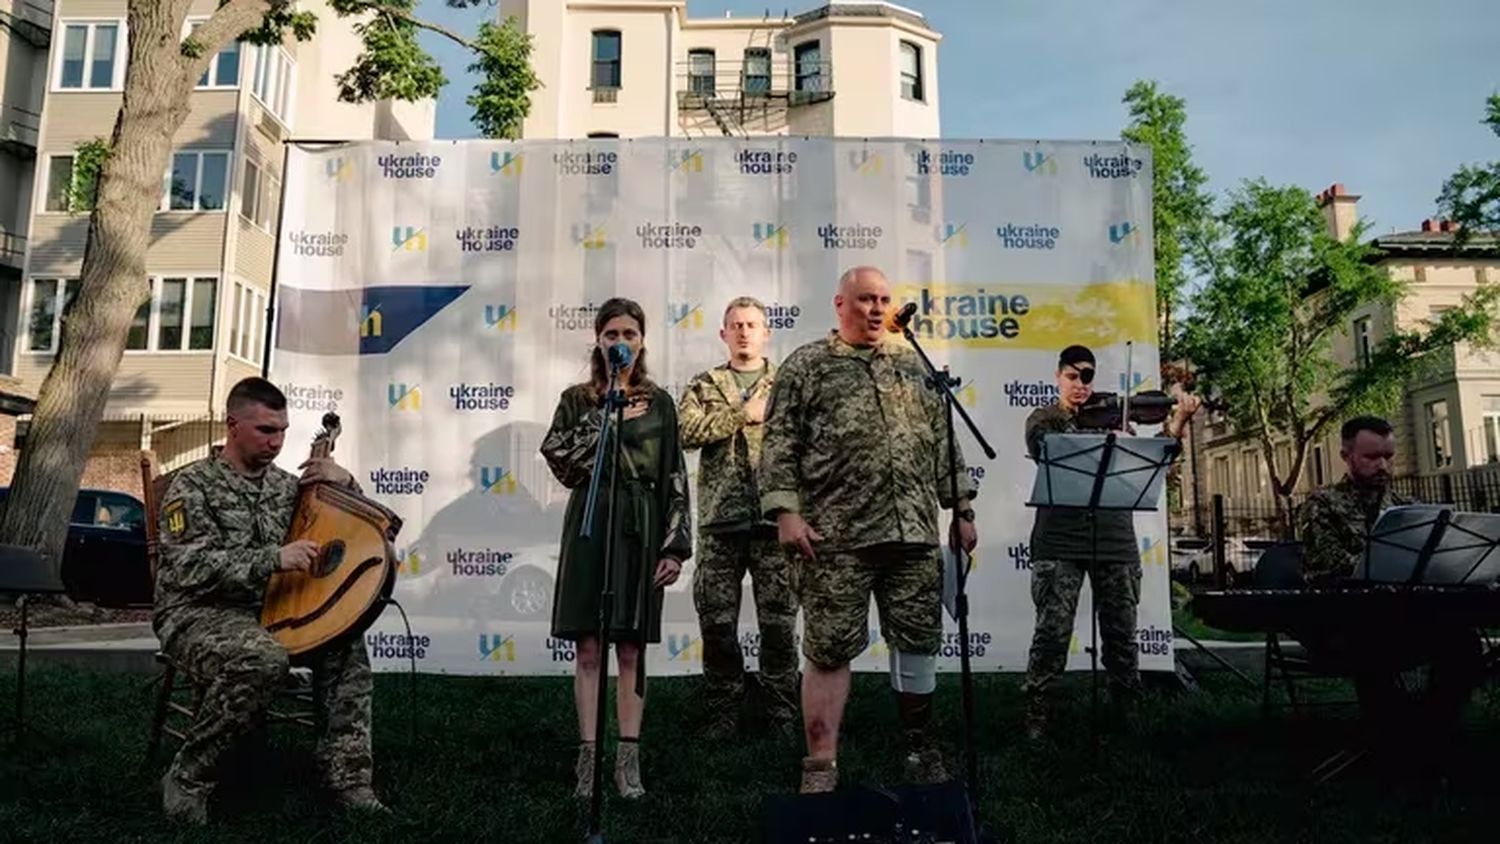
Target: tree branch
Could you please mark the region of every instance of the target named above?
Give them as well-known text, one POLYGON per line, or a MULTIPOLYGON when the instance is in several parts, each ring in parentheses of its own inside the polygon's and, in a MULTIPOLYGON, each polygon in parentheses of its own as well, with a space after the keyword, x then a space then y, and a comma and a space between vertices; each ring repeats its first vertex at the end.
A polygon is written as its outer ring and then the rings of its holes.
POLYGON ((408 24, 443 36, 472 51, 479 52, 480 48, 471 40, 441 25, 432 23, 416 16, 404 9, 387 5, 381 2, 368 2, 360 4, 364 9, 397 18, 408 24))
POLYGON ((287 5, 288 0, 230 0, 217 9, 212 16, 190 36, 203 46, 202 52, 196 57, 182 56, 184 69, 193 78, 199 77, 216 55, 246 32, 257 28, 274 8, 287 5))

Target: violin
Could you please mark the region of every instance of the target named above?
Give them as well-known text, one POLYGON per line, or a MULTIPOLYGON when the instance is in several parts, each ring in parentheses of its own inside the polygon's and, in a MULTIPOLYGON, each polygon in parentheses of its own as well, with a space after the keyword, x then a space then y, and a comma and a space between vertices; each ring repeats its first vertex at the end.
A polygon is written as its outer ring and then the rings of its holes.
MULTIPOLYGON (((1076 410, 1079 427, 1102 429, 1117 429, 1123 427, 1127 401, 1120 394, 1107 392, 1096 392, 1076 410)), ((1147 425, 1158 424, 1168 419, 1178 402, 1178 398, 1161 390, 1143 390, 1128 396, 1129 423, 1147 425)), ((1224 413, 1226 407, 1221 399, 1204 399, 1199 407, 1224 413)))

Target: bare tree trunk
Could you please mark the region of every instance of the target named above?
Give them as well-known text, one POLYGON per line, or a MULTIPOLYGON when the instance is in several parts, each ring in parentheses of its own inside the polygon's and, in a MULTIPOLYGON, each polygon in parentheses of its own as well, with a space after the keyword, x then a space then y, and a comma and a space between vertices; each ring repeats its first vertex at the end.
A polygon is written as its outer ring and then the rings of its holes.
POLYGON ((127 15, 129 52, 122 103, 111 138, 109 155, 99 176, 97 198, 83 260, 79 290, 63 321, 58 355, 40 390, 25 448, 20 454, 0 532, 6 542, 39 549, 59 572, 69 518, 136 310, 149 296, 146 259, 173 138, 188 114, 193 85, 216 51, 258 21, 268 3, 239 1, 218 9, 215 31, 237 28, 196 59, 182 55, 182 28, 192 0, 130 0, 127 15))

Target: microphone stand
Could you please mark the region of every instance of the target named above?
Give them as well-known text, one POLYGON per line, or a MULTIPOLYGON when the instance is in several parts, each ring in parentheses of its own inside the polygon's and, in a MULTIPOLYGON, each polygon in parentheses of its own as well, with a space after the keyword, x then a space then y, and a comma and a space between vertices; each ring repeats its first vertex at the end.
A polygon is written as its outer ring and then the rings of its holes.
POLYGON ((626 364, 610 360, 610 382, 603 401, 603 417, 590 486, 586 499, 580 538, 591 539, 607 446, 610 475, 607 497, 607 529, 603 543, 604 562, 602 587, 600 597, 598 634, 600 658, 598 676, 594 738, 595 748, 593 769, 588 844, 603 844, 602 823, 602 763, 607 715, 607 692, 609 669, 609 640, 612 621, 614 558, 617 518, 618 469, 621 443, 619 434, 626 404, 624 390, 619 387, 619 372, 626 364))
MULTIPOLYGON (((968 621, 969 611, 966 590, 969 562, 967 554, 952 538, 953 525, 950 525, 950 539, 956 565, 956 585, 955 608, 961 642, 961 681, 967 790, 975 825, 979 827, 978 765, 975 735, 974 696, 968 621)), ((928 373, 927 384, 939 393, 944 402, 948 442, 948 470, 955 525, 958 509, 957 449, 955 436, 954 411, 960 416, 988 459, 994 459, 996 454, 965 410, 957 401, 953 392, 961 383, 961 379, 952 375, 946 365, 942 370, 937 369, 925 353, 910 327, 908 320, 897 321, 903 335, 917 353, 928 373)))

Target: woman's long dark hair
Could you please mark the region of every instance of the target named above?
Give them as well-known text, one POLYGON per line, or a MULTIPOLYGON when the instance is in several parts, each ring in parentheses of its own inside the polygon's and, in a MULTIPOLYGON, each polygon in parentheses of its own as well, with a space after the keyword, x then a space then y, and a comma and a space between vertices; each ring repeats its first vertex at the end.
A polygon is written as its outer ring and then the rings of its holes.
POLYGON ((636 357, 631 372, 628 387, 636 388, 647 382, 646 349, 643 344, 646 333, 646 322, 643 310, 637 302, 620 296, 606 300, 599 309, 595 319, 595 343, 590 355, 591 378, 590 383, 596 392, 602 394, 609 386, 609 373, 604 354, 598 344, 598 339, 607 323, 617 317, 624 316, 634 319, 638 324, 642 338, 642 347, 636 357))

